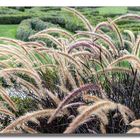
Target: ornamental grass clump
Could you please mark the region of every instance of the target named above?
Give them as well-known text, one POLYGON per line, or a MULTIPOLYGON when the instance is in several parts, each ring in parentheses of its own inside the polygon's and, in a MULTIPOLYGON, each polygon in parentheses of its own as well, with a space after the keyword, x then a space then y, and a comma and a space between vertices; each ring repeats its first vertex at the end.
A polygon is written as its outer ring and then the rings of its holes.
POLYGON ((8 116, 12 118, 8 124, 3 126, 0 133, 42 133, 87 134, 125 133, 139 133, 139 121, 140 115, 139 111, 140 105, 139 101, 140 97, 140 89, 139 91, 140 79, 139 40, 139 36, 128 30, 121 31, 117 25, 118 21, 125 18, 129 19, 140 20, 140 15, 131 14, 123 15, 114 19, 109 19, 93 27, 91 23, 79 12, 71 8, 64 8, 62 9, 75 15, 82 22, 85 27, 86 31, 78 30, 74 34, 59 27, 53 27, 45 29, 34 34, 29 37, 29 41, 26 42, 19 40, 0 37, 0 77, 4 79, 12 88, 15 84, 14 81, 24 89, 28 90, 25 98, 29 98, 36 104, 36 108, 32 108, 22 115, 17 115, 18 110, 15 103, 12 98, 7 92, 5 87, 2 85, 0 86, 1 106, 0 113, 8 116), (50 40, 54 45, 49 45, 42 41, 42 38, 50 40), (57 37, 52 33, 58 33, 57 37), (109 30, 103 30, 107 28, 109 30))

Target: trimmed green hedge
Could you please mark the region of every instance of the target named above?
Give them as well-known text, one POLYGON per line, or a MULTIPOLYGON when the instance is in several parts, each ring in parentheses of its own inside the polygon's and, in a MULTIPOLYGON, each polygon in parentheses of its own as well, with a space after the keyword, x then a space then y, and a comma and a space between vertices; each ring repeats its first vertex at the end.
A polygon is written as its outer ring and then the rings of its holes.
POLYGON ((22 20, 27 19, 32 17, 30 15, 22 14, 16 14, 18 15, 12 14, 14 15, 0 15, 0 24, 19 24, 22 20))
POLYGON ((4 7, 0 7, 0 15, 3 14, 19 14, 22 13, 18 10, 12 8, 4 7))
POLYGON ((17 30, 17 36, 16 34, 17 39, 23 40, 24 41, 28 41, 28 37, 33 34, 35 34, 35 33, 40 31, 46 28, 53 27, 58 27, 58 25, 55 25, 51 23, 45 22, 41 20, 38 18, 34 18, 32 19, 27 19, 22 21, 19 26, 17 30))
POLYGON ((17 39, 23 40, 24 41, 28 41, 28 37, 33 34, 37 32, 38 31, 45 29, 47 27, 46 23, 41 20, 36 18, 37 19, 31 19, 23 20, 20 24, 17 30, 17 36, 16 34, 17 39))
POLYGON ((19 9, 15 8, 1 7, 0 8, 0 24, 18 24, 24 19, 30 18, 32 16, 26 13, 21 11, 19 7, 19 9))
POLYGON ((131 11, 140 11, 140 7, 138 6, 134 6, 136 7, 128 7, 127 9, 131 11))
POLYGON ((17 33, 16 38, 24 41, 28 41, 28 37, 32 34, 34 33, 32 29, 32 27, 30 21, 31 20, 23 20, 19 26, 17 30, 17 33))
POLYGON ((55 11, 51 11, 49 12, 44 16, 40 17, 43 21, 50 22, 54 24, 59 24, 60 27, 65 28, 65 29, 70 31, 71 32, 75 32, 77 30, 84 30, 84 27, 81 21, 76 17, 71 14, 68 13, 63 11, 59 11, 53 12, 55 11))
POLYGON ((81 21, 74 16, 64 11, 62 11, 60 7, 56 7, 52 8, 48 7, 38 7, 28 8, 30 9, 23 7, 11 8, 5 7, 7 8, 0 8, 0 24, 18 24, 24 20, 27 19, 34 18, 38 18, 46 22, 49 22, 55 24, 59 24, 59 26, 68 30, 72 32, 76 31, 77 30, 84 30, 83 23, 82 25, 81 21))

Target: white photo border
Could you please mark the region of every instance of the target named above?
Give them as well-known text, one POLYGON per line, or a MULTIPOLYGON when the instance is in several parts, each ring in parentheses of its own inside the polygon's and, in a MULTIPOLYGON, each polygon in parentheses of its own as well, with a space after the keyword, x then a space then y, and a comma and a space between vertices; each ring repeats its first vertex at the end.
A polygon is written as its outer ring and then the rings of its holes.
POLYGON ((0 0, 0 6, 86 6, 84 7, 91 6, 140 6, 140 0, 0 0))

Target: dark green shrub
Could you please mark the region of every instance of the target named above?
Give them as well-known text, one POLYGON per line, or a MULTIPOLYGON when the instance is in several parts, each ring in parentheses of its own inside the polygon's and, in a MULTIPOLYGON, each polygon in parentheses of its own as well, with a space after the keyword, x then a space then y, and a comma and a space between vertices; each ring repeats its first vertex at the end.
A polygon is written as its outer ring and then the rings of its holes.
POLYGON ((23 20, 20 24, 17 30, 17 39, 20 39, 24 41, 28 41, 28 37, 33 34, 37 32, 38 31, 45 29, 47 27, 46 23, 39 19, 35 18, 36 19, 31 19, 23 20))
POLYGON ((62 15, 52 15, 54 16, 50 15, 48 16, 47 14, 46 16, 42 18, 42 20, 53 23, 54 24, 58 24, 60 27, 65 28, 65 29, 71 31, 69 32, 74 32, 74 31, 82 29, 80 30, 84 30, 84 28, 82 24, 77 21, 74 20, 74 18, 69 16, 66 18, 66 16, 62 15))
POLYGON ((23 40, 24 41, 28 41, 28 37, 31 35, 36 33, 37 32, 50 27, 58 27, 58 25, 55 25, 51 23, 45 22, 41 20, 38 18, 35 18, 31 19, 23 20, 20 24, 17 30, 17 39, 23 40))
POLYGON ((10 8, 6 7, 0 7, 0 15, 3 14, 17 14, 21 13, 21 12, 15 9, 10 8))
MULTIPOLYGON (((18 110, 15 114, 16 116, 17 117, 18 117, 26 113, 31 111, 35 111, 37 107, 37 104, 36 103, 32 98, 28 97, 24 98, 18 97, 12 97, 12 99, 16 105, 16 106, 18 110)), ((13 122, 13 118, 8 116, 8 115, 1 114, 0 117, 0 121, 2 125, 0 126, 0 130, 4 128, 5 126, 9 125, 12 120, 13 122)))
POLYGON ((122 15, 123 14, 120 14, 116 13, 118 14, 114 13, 107 13, 109 14, 105 14, 101 15, 108 18, 109 17, 112 18, 110 17, 114 18, 114 17, 122 15))
POLYGON ((83 26, 79 24, 77 24, 70 19, 71 20, 67 20, 65 26, 66 29, 72 32, 74 32, 78 30, 84 30, 83 26))
POLYGON ((37 107, 36 102, 33 102, 35 101, 31 98, 27 96, 26 98, 16 97, 12 97, 12 99, 16 105, 18 110, 16 113, 16 116, 20 116, 26 113, 31 111, 35 111, 37 107))
POLYGON ((24 12, 25 11, 25 7, 16 7, 17 10, 24 12))
POLYGON ((129 7, 126 9, 133 11, 140 11, 140 7, 138 6, 134 6, 136 7, 129 7))
POLYGON ((9 14, 5 14, 7 15, 0 15, 0 24, 19 24, 22 20, 26 19, 31 18, 31 15, 23 14, 11 14, 13 15, 9 14))
POLYGON ((39 31, 40 31, 46 28, 47 26, 47 24, 43 21, 37 18, 30 20, 32 30, 39 31))
POLYGON ((32 30, 32 27, 29 19, 27 20, 22 21, 17 30, 17 39, 20 39, 24 41, 27 41, 29 36, 35 32, 32 30))
POLYGON ((39 18, 44 16, 48 13, 44 12, 42 12, 40 7, 32 7, 34 8, 27 9, 26 8, 24 13, 26 13, 28 15, 32 15, 32 18, 35 17, 39 18))
POLYGON ((62 27, 64 28, 66 23, 65 24, 65 19, 61 16, 58 15, 56 16, 57 15, 53 16, 49 15, 47 16, 41 17, 42 20, 46 22, 50 22, 54 24, 58 24, 62 27))
POLYGON ((119 22, 118 20, 117 25, 122 25, 126 24, 124 25, 128 24, 129 26, 130 22, 132 25, 132 23, 136 25, 136 27, 139 22, 139 21, 135 20, 137 21, 125 19, 120 21, 119 22))
MULTIPOLYGON (((52 8, 48 7, 35 7, 31 8, 21 7, 10 7, 12 8, 5 7, 7 8, 4 7, 0 8, 0 24, 19 24, 23 20, 31 18, 38 18, 44 21, 44 22, 48 22, 53 24, 57 24, 61 27, 66 29, 72 32, 76 31, 74 30, 79 30, 79 29, 83 30, 84 29, 82 24, 81 23, 79 19, 77 19, 72 15, 70 15, 64 11, 61 11, 61 8, 57 7, 52 8)), ((43 22, 38 24, 38 22, 36 22, 35 25, 39 27, 36 28, 40 28, 39 26, 44 26, 39 24, 44 24, 43 22)), ((93 12, 89 10, 89 13, 91 16, 90 12, 93 12)), ((43 28, 41 27, 42 28, 40 29, 45 29, 43 28)))
POLYGON ((54 10, 59 11, 62 9, 59 7, 42 7, 41 6, 40 11, 46 12, 54 10))

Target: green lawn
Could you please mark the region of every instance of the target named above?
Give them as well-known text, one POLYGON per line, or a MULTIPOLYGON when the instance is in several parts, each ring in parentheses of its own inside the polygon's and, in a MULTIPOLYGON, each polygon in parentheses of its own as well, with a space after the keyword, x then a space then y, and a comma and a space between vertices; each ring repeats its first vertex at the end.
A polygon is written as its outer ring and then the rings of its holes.
POLYGON ((8 25, 10 24, 6 25, 1 25, 0 23, 0 37, 7 37, 12 38, 16 38, 16 32, 18 25, 8 25))
POLYGON ((98 9, 99 13, 104 15, 107 14, 123 14, 127 13, 127 7, 102 7, 98 8, 95 9, 98 9))

